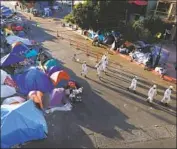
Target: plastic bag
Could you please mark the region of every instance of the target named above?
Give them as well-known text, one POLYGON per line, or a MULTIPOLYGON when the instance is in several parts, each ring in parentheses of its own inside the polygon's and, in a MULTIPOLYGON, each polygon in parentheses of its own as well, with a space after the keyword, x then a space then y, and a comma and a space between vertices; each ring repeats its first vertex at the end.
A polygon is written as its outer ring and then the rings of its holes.
POLYGON ((3 70, 1 68, 1 76, 0 74, 1 78, 0 76, 1 80, 1 84, 5 84, 4 83, 7 77, 10 77, 11 78, 9 74, 3 70))
POLYGON ((7 85, 1 85, 1 98, 3 98, 11 96, 15 94, 16 94, 16 92, 15 88, 7 85))
POLYGON ((69 103, 65 104, 64 106, 58 107, 54 107, 45 111, 47 113, 53 113, 55 111, 71 111, 72 109, 72 105, 69 103))
POLYGON ((10 97, 5 99, 2 104, 4 105, 7 104, 8 105, 16 103, 21 103, 25 102, 25 99, 19 96, 13 96, 15 97, 10 97))

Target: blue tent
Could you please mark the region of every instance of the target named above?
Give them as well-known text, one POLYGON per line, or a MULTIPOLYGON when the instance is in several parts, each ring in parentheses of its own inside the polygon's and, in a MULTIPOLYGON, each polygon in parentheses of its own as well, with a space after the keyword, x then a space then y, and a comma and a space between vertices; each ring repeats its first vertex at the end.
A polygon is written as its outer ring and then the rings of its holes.
POLYGON ((54 87, 52 82, 48 76, 43 72, 38 69, 32 68, 34 69, 29 69, 25 71, 25 72, 21 74, 17 74, 13 76, 12 77, 16 83, 18 87, 19 91, 18 92, 24 95, 26 95, 31 91, 36 90, 40 91, 44 93, 52 91, 54 87))
POLYGON ((38 109, 36 107, 32 100, 29 100, 21 104, 11 105, 2 105, 1 108, 1 148, 9 148, 13 146, 18 144, 22 144, 28 141, 35 140, 43 139, 47 137, 48 130, 46 122, 42 112, 38 109))
POLYGON ((17 35, 18 37, 22 37, 22 38, 26 36, 24 35, 26 35, 24 31, 19 31, 17 35))
POLYGON ((13 53, 21 55, 25 55, 25 52, 26 54, 29 50, 29 48, 25 45, 22 43, 18 44, 16 44, 16 45, 12 47, 12 49, 11 53, 13 53))
POLYGON ((14 54, 13 53, 9 53, 9 54, 1 58, 1 61, 0 66, 7 66, 20 62, 24 61, 25 58, 14 54))

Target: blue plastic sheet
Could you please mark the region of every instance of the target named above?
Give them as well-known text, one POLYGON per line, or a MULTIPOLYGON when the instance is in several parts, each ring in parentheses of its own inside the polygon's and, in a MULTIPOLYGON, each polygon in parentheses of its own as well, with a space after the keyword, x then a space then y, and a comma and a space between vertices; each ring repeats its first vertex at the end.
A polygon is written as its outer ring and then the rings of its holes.
POLYGON ((9 54, 1 58, 1 62, 0 65, 3 66, 7 66, 20 62, 24 61, 24 57, 19 56, 12 53, 9 53, 9 54))
POLYGON ((36 107, 32 100, 29 100, 21 104, 11 105, 2 105, 1 108, 1 148, 9 148, 13 146, 18 144, 22 144, 28 141, 35 140, 43 139, 47 137, 48 130, 46 122, 42 112, 38 109, 36 107))

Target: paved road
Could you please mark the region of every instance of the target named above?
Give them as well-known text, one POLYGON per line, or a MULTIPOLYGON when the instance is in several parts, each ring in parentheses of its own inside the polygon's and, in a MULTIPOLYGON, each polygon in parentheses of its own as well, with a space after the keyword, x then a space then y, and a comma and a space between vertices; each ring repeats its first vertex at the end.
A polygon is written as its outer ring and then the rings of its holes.
POLYGON ((49 129, 49 137, 45 140, 28 143, 23 147, 76 147, 80 148, 91 147, 161 147, 167 147, 165 141, 168 145, 168 147, 175 147, 176 145, 175 141, 176 137, 176 101, 174 96, 170 107, 162 107, 158 102, 162 97, 163 87, 159 85, 159 93, 153 106, 149 106, 145 101, 147 90, 152 82, 149 82, 142 78, 139 79, 138 92, 136 95, 126 90, 127 87, 130 83, 133 74, 126 72, 129 70, 124 70, 117 66, 109 66, 108 76, 104 75, 101 81, 96 77, 94 68, 95 63, 95 59, 86 57, 85 53, 77 50, 70 46, 65 40, 57 39, 54 32, 52 30, 56 24, 46 20, 38 21, 41 24, 40 29, 32 24, 36 24, 31 21, 32 27, 32 33, 30 36, 35 40, 43 42, 44 47, 50 51, 53 55, 63 63, 64 69, 68 71, 72 77, 81 83, 84 87, 84 92, 83 103, 75 105, 74 109, 70 112, 55 112, 46 116, 49 129), (77 53, 78 57, 81 61, 86 60, 90 66, 89 69, 88 79, 85 79, 80 76, 81 64, 73 62, 71 59, 73 53, 77 53))
MULTIPOLYGON (((50 51, 53 55, 63 63, 64 69, 68 71, 72 77, 81 83, 84 87, 83 103, 77 104, 71 112, 55 112, 46 116, 49 130, 48 138, 44 140, 31 142, 24 145, 23 147, 34 147, 47 148, 70 147, 83 148, 90 147, 88 148, 97 147, 140 147, 138 148, 147 147, 160 147, 164 148, 169 147, 176 147, 176 104, 175 95, 173 95, 173 99, 170 107, 162 107, 158 102, 162 97, 165 82, 157 82, 159 89, 159 94, 156 98, 155 102, 152 106, 148 105, 145 101, 148 88, 152 85, 152 81, 149 81, 148 78, 140 76, 138 86, 138 92, 136 95, 126 90, 127 86, 129 85, 133 74, 128 71, 127 66, 123 69, 118 66, 113 65, 109 66, 108 76, 104 75, 100 81, 96 76, 94 67, 95 63, 95 59, 88 57, 82 52, 75 49, 64 40, 58 39, 56 37, 56 32, 54 32, 56 24, 47 20, 39 19, 40 27, 34 26, 35 22, 29 21, 32 27, 32 31, 30 37, 38 41, 43 43, 44 47, 50 51), (73 62, 71 59, 73 53, 77 53, 78 57, 81 61, 86 60, 90 66, 89 69, 88 79, 83 78, 80 76, 81 64, 73 62)), ((70 32, 70 36, 75 39, 76 35, 74 33, 70 32)), ((140 73, 138 68, 136 73, 140 73)), ((37 21, 36 17, 34 21, 37 21)), ((64 27, 63 30, 67 30, 64 27)), ((130 64, 133 69, 133 65, 130 64)))

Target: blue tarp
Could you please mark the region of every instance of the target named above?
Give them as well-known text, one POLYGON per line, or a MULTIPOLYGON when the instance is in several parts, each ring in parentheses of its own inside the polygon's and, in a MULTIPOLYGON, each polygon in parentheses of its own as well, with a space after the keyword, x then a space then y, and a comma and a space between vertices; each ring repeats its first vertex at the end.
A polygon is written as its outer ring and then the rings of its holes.
POLYGON ((9 16, 13 14, 13 12, 9 9, 10 10, 6 9, 2 11, 5 11, 1 13, 3 17, 4 16, 9 16))
POLYGON ((33 49, 29 51, 25 54, 26 59, 27 58, 35 57, 39 54, 38 53, 35 49, 33 49))
POLYGON ((48 130, 46 122, 42 112, 38 109, 36 107, 32 100, 29 100, 21 104, 11 105, 2 105, 1 108, 1 148, 9 148, 13 146, 13 145, 22 144, 28 141, 35 140, 43 139, 47 137, 48 130))
POLYGON ((13 54, 14 53, 9 53, 9 54, 1 58, 1 62, 0 65, 3 66, 7 66, 18 63, 19 62, 25 61, 23 60, 26 58, 13 54))
MULTIPOLYGON (((170 52, 169 54, 169 51, 166 51, 166 50, 162 48, 161 54, 159 62, 159 64, 163 64, 162 65, 166 63, 167 63, 169 56, 170 52)), ((155 46, 151 49, 154 49, 152 50, 153 60, 154 64, 156 60, 156 59, 159 54, 160 50, 160 47, 159 46, 155 46)))
POLYGON ((18 87, 18 92, 24 95, 26 95, 31 91, 35 90, 40 91, 44 93, 52 91, 54 87, 52 82, 48 76, 43 72, 36 68, 32 68, 34 69, 30 69, 26 70, 23 74, 17 74, 13 76, 12 77, 16 83, 18 87))
POLYGON ((19 45, 15 45, 12 49, 11 53, 13 53, 21 55, 25 55, 25 53, 29 51, 29 49, 26 45, 22 44, 17 44, 19 45))

